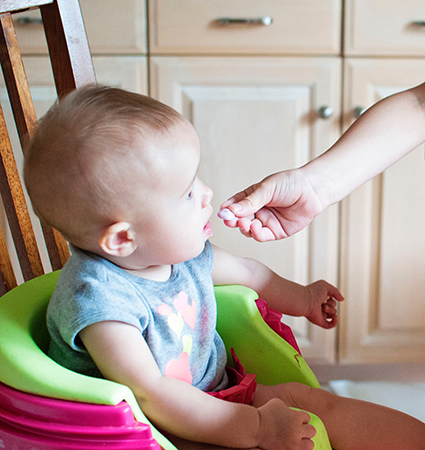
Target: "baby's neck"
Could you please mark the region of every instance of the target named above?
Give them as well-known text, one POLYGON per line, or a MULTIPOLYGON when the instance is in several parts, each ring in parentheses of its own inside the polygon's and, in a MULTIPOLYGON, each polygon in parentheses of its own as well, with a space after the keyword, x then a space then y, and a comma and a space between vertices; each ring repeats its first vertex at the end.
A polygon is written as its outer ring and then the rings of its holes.
POLYGON ((151 266, 141 269, 124 269, 129 273, 135 276, 156 281, 165 282, 171 277, 172 273, 172 265, 161 265, 159 266, 151 266))
POLYGON ((132 254, 130 257, 121 257, 108 255, 98 247, 100 246, 93 245, 92 248, 86 245, 85 247, 72 244, 84 250, 98 255, 108 260, 125 271, 134 276, 161 282, 165 282, 171 277, 173 269, 173 265, 154 265, 146 266, 140 265, 140 262, 138 258, 134 259, 132 254))

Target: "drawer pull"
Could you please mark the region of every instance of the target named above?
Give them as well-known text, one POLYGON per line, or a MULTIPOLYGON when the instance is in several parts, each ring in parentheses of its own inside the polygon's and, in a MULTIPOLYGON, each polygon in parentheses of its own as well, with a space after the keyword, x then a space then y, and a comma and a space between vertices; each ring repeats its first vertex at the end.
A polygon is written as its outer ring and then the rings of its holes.
POLYGON ((418 20, 420 21, 415 21, 411 22, 411 25, 415 26, 413 27, 421 28, 425 28, 425 20, 418 20))
POLYGON ((361 106, 357 106, 353 108, 353 115, 355 119, 358 119, 366 110, 366 108, 364 108, 361 106))
POLYGON ((271 25, 273 21, 272 17, 268 16, 257 18, 233 18, 227 17, 219 18, 214 21, 217 24, 222 26, 235 25, 248 25, 263 26, 267 26, 271 25))
POLYGON ((318 116, 322 119, 326 119, 330 118, 333 114, 333 108, 329 106, 323 106, 319 108, 317 112, 318 116))
POLYGON ((40 25, 43 23, 41 17, 33 17, 27 16, 23 16, 16 19, 16 23, 21 26, 32 25, 40 25))

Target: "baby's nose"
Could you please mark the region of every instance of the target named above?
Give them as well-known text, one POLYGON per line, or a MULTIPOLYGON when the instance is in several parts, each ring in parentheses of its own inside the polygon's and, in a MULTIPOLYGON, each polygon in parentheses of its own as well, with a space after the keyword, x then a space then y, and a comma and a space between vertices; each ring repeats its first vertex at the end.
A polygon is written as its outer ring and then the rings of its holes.
POLYGON ((213 190, 208 187, 204 185, 203 205, 203 207, 205 207, 209 205, 212 199, 213 195, 213 190))

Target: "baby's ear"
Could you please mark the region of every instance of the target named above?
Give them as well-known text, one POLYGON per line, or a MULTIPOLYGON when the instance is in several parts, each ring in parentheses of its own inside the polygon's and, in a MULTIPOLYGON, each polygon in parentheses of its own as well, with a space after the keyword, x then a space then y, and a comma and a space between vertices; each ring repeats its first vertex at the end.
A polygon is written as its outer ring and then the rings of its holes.
POLYGON ((124 257, 131 255, 136 250, 137 246, 135 242, 135 236, 130 224, 125 222, 118 222, 108 227, 104 232, 99 240, 99 244, 103 251, 110 255, 124 257))

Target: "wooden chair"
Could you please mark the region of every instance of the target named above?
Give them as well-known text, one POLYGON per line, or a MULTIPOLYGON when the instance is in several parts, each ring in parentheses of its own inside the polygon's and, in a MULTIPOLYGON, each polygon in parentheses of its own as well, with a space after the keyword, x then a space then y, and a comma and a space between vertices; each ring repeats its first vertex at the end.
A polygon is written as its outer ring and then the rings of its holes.
MULTIPOLYGON (((22 146, 33 130, 37 120, 17 38, 12 20, 12 14, 32 8, 39 8, 41 12, 58 98, 80 86, 95 82, 95 76, 88 43, 78 0, 0 0, 0 60, 5 82, 19 137, 22 146)), ((18 172, 3 112, 0 106, 0 190, 24 280, 26 281, 43 274, 44 271, 18 172)), ((68 244, 57 231, 42 224, 43 233, 53 271, 62 268, 69 256, 68 244)), ((17 283, 3 233, 0 228, 0 296, 15 287, 17 283)))

